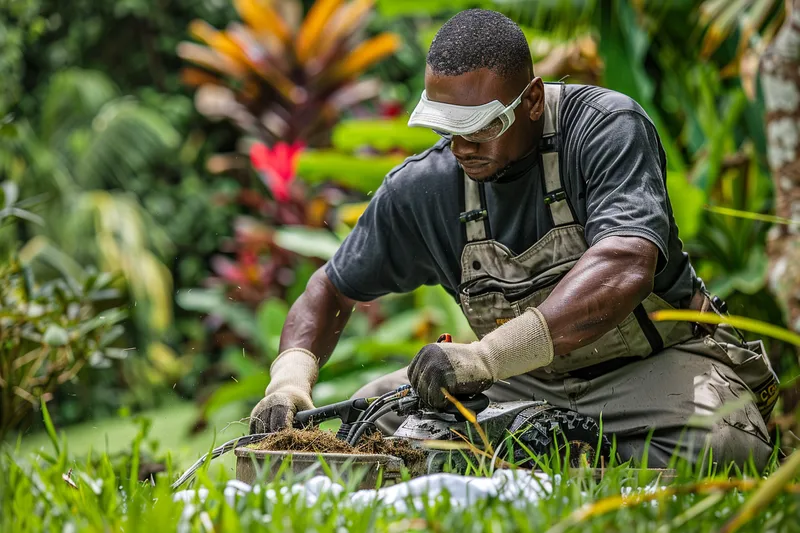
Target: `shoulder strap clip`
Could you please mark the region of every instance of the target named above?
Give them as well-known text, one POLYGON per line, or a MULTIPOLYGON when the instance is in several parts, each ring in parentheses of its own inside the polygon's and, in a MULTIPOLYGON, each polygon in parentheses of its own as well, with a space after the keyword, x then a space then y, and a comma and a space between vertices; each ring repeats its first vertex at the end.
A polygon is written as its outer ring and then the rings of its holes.
POLYGON ((460 213, 459 216, 459 221, 462 223, 466 223, 474 221, 478 221, 487 218, 488 214, 486 209, 482 208, 460 213))

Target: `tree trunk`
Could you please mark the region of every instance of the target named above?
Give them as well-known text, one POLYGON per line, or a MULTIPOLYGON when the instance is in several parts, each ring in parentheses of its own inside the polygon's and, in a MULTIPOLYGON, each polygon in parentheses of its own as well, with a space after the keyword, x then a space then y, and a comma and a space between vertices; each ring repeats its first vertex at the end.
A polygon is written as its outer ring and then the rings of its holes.
MULTIPOLYGON (((786 19, 780 30, 761 58, 760 65, 761 84, 764 96, 766 112, 767 153, 774 183, 776 216, 800 221, 800 0, 786 0, 786 19)), ((769 270, 769 287, 783 308, 789 328, 800 332, 800 224, 787 225, 775 225, 768 235, 767 250, 770 259, 769 270)))

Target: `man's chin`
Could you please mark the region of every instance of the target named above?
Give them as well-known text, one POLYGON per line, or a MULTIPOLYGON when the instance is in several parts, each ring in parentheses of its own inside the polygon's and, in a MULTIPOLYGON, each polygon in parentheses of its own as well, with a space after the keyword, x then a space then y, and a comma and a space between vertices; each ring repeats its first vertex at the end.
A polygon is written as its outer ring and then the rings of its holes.
POLYGON ((491 179, 496 175, 496 165, 489 163, 484 165, 468 166, 462 166, 466 175, 471 179, 477 182, 491 181, 491 179))

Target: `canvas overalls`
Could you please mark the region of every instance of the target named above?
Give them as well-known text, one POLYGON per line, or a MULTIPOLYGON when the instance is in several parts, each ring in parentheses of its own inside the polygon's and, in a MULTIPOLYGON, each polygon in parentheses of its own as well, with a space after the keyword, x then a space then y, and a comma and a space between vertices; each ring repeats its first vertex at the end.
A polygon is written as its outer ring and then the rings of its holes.
MULTIPOLYGON (((714 448, 714 460, 732 460, 742 464, 752 450, 756 463, 766 462, 771 449, 764 421, 777 399, 777 379, 759 342, 744 344, 725 326, 707 332, 688 322, 652 322, 647 315, 656 310, 674 308, 652 292, 628 317, 597 340, 570 353, 556 356, 550 366, 494 384, 486 393, 494 402, 535 398, 602 420, 605 433, 615 434, 622 459, 640 456, 648 430, 657 427, 649 448, 649 465, 666 465, 674 450, 692 462, 707 444, 714 448), (739 402, 738 410, 720 417, 713 417, 724 403, 739 402), (701 421, 700 427, 685 427, 691 421, 695 426, 701 421)), ((545 83, 544 135, 540 145, 540 166, 545 206, 553 220, 553 229, 519 255, 492 238, 483 185, 464 176, 464 209, 460 218, 465 227, 466 243, 461 256, 461 283, 457 290, 461 307, 478 339, 528 309, 540 305, 588 248, 583 227, 576 221, 559 173, 559 108, 564 84, 545 83)), ((353 396, 375 396, 408 382, 405 367, 364 387, 353 396)), ((389 414, 378 423, 383 432, 392 433, 402 420, 389 414)), ((697 309, 707 309, 705 296, 699 295, 697 309)))

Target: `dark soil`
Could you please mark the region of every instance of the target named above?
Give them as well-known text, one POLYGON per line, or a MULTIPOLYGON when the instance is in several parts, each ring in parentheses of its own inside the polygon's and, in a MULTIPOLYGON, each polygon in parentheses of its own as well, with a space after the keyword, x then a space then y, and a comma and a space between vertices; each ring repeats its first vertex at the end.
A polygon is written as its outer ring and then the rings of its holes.
POLYGON ((316 428, 304 430, 294 429, 286 429, 271 435, 263 440, 248 446, 250 448, 261 450, 324 453, 371 454, 382 454, 395 456, 403 460, 407 467, 423 462, 425 458, 425 453, 418 449, 411 447, 407 440, 385 440, 380 432, 376 432, 365 436, 357 446, 353 447, 343 441, 336 438, 334 433, 316 428))

